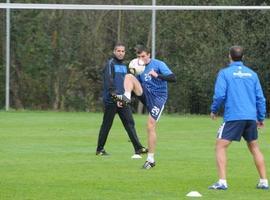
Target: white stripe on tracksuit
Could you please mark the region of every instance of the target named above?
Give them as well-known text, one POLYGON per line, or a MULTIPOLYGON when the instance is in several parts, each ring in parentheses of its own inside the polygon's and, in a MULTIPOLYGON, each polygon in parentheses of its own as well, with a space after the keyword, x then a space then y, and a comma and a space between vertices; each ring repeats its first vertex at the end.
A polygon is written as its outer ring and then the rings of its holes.
POLYGON ((164 105, 163 105, 158 116, 156 121, 158 121, 164 108, 164 105))
POLYGON ((217 136, 220 140, 222 137, 222 135, 225 124, 225 121, 220 127, 218 130, 218 136, 217 136))

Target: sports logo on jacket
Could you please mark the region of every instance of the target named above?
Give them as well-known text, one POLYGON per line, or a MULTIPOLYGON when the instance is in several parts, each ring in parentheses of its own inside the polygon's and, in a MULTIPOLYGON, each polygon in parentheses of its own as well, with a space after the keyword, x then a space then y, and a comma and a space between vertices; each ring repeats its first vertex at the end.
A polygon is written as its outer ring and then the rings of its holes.
POLYGON ((247 73, 243 72, 240 70, 237 72, 235 72, 234 71, 233 76, 241 77, 239 78, 248 77, 252 77, 252 74, 251 73, 247 73))

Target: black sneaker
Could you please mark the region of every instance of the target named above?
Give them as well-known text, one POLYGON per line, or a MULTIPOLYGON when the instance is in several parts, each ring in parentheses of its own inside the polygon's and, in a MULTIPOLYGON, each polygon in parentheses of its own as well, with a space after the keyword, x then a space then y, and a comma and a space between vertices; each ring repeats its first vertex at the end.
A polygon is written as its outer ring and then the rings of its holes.
POLYGON ((142 167, 142 169, 150 169, 154 167, 155 166, 155 162, 152 163, 148 161, 146 161, 142 167))
POLYGON ((104 150, 100 150, 102 151, 96 151, 96 155, 101 156, 108 156, 109 154, 104 150))
POLYGON ((131 103, 131 99, 130 99, 123 94, 124 95, 118 95, 112 94, 112 97, 114 101, 119 101, 123 103, 123 105, 127 105, 131 103))
POLYGON ((135 154, 144 154, 148 153, 148 149, 144 147, 141 148, 135 151, 135 154))

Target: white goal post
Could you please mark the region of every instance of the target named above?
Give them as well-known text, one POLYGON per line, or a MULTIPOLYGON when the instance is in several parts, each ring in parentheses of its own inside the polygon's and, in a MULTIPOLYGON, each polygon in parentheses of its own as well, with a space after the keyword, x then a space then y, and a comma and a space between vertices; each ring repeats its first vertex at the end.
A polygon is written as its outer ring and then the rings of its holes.
POLYGON ((152 11, 152 56, 154 59, 155 55, 155 49, 156 19, 156 12, 159 11, 209 11, 214 10, 212 11, 223 10, 270 10, 270 6, 193 6, 171 5, 156 5, 156 0, 152 0, 152 5, 105 5, 75 4, 44 4, 22 3, 10 3, 10 0, 6 0, 6 3, 0 3, 0 9, 6 9, 6 84, 5 107, 6 111, 8 111, 10 106, 10 99, 9 95, 10 91, 10 82, 9 84, 10 76, 10 10, 26 10, 24 9, 33 10, 112 10, 135 11, 152 11))
POLYGON ((173 11, 180 10, 269 10, 270 6, 193 6, 171 5, 173 6, 167 5, 99 5, 79 4, 81 5, 75 4, 42 4, 20 3, 0 3, 0 9, 42 9, 49 10, 47 9, 68 10, 131 10, 150 11, 157 10, 155 11, 166 10, 175 10, 173 11))

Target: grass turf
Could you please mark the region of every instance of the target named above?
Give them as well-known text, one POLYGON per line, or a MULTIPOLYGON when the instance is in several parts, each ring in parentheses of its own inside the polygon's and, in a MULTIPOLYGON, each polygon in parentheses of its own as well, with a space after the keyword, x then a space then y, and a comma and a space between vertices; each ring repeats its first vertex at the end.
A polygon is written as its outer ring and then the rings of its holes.
MULTIPOLYGON (((140 169, 145 159, 134 160, 130 158, 133 154, 132 144, 128 142, 128 138, 118 117, 116 117, 105 148, 111 155, 107 157, 96 156, 95 151, 98 133, 102 117, 102 113, 75 113, 53 112, 0 112, 0 200, 47 199, 92 199, 96 200, 133 199, 167 200, 174 199, 193 199, 185 195, 191 191, 198 191, 203 195, 202 199, 269 199, 269 191, 263 191, 255 189, 258 177, 252 158, 247 149, 244 141, 232 144, 228 151, 228 177, 229 189, 225 191, 214 191, 206 188, 217 180, 214 155, 214 148, 216 131, 221 122, 221 118, 216 121, 210 120, 208 116, 176 116, 163 115, 158 123, 158 142, 156 156, 157 166, 149 171, 140 169)), ((269 171, 270 156, 268 127, 265 127, 260 133, 259 143, 264 154, 269 171)), ((145 127, 147 116, 134 115, 138 133, 142 143, 146 145, 146 136, 145 127)))

